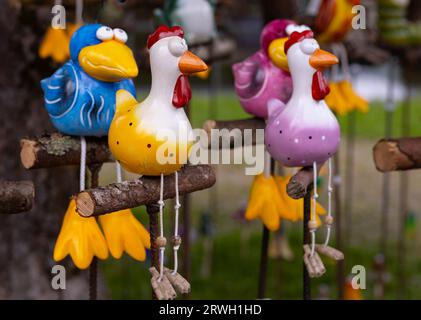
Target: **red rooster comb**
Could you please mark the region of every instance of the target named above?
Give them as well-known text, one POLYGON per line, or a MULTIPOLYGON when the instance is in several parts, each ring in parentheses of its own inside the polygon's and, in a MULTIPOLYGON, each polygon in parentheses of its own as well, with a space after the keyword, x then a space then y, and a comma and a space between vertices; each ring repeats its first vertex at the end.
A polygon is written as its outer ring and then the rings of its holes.
POLYGON ((173 36, 177 36, 181 38, 185 37, 184 36, 184 32, 183 29, 179 26, 169 27, 165 25, 160 25, 154 32, 148 36, 147 43, 147 48, 149 49, 158 41, 164 38, 173 36))
POLYGON ((286 55, 289 49, 289 48, 298 42, 299 42, 305 39, 309 39, 314 38, 314 35, 312 31, 310 30, 306 30, 302 32, 296 32, 296 31, 291 34, 289 38, 286 42, 284 46, 284 49, 286 55))

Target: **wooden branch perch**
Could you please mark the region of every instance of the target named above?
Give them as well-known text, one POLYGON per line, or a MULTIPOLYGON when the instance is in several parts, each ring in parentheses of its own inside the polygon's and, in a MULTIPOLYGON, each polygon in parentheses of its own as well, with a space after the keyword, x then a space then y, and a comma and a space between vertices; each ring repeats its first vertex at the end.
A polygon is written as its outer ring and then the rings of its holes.
MULTIPOLYGON (((295 199, 299 199, 304 197, 307 192, 308 188, 313 182, 313 167, 303 167, 293 176, 291 178, 287 185, 287 193, 291 198, 295 199)), ((322 166, 318 166, 319 169, 322 166)))
MULTIPOLYGON (((112 184, 107 186, 83 191, 79 193, 76 200, 77 206, 77 210, 81 216, 88 217, 95 216, 142 205, 154 204, 159 200, 160 188, 160 177, 147 177, 145 176, 135 180, 112 184)), ((179 191, 180 195, 197 191, 211 187, 215 182, 215 174, 213 168, 208 165, 199 165, 195 166, 187 166, 180 170, 179 175, 179 191)), ((164 199, 175 198, 175 180, 174 175, 165 176, 164 185, 164 199)))
POLYGON ((413 138, 383 139, 377 142, 373 149, 373 156, 376 169, 382 172, 386 172, 400 170, 407 170, 421 168, 421 137, 416 137, 413 138))
MULTIPOLYGON (((78 137, 67 136, 57 133, 50 134, 37 138, 26 138, 21 140, 21 162, 26 169, 48 168, 53 167, 69 165, 80 165, 80 151, 81 153, 80 140, 78 137)), ((108 149, 107 138, 97 138, 87 137, 87 152, 86 163, 88 164, 109 162, 113 161, 111 154, 108 149)))
POLYGON ((2 181, 0 184, 0 214, 14 214, 22 212, 29 211, 32 207, 34 202, 34 198, 35 194, 33 182, 29 181, 20 181, 16 182, 8 181, 2 181))
POLYGON ((252 130, 252 134, 251 145, 261 144, 264 143, 264 139, 257 139, 256 132, 257 129, 265 129, 265 120, 258 118, 249 118, 251 119, 234 120, 224 121, 208 120, 204 123, 203 128, 206 132, 208 136, 208 147, 216 148, 217 145, 220 149, 222 145, 226 145, 232 148, 235 146, 235 139, 236 140, 242 144, 239 146, 245 146, 244 144, 245 130, 248 129, 252 130), (212 129, 222 130, 223 129, 230 131, 230 135, 225 136, 221 138, 217 131, 212 129))

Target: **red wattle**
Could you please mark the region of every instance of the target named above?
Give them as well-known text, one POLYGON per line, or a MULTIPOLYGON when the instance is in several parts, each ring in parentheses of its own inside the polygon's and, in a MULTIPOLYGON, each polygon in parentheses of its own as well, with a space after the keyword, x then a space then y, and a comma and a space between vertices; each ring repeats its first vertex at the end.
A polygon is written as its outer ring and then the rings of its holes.
POLYGON ((329 94, 330 90, 329 86, 326 80, 321 71, 316 71, 313 76, 312 85, 312 93, 313 99, 318 100, 322 100, 329 94))
POLYGON ((188 78, 186 75, 181 75, 177 80, 174 90, 172 101, 173 106, 177 108, 181 108, 185 106, 190 100, 192 96, 191 91, 191 89, 188 78))

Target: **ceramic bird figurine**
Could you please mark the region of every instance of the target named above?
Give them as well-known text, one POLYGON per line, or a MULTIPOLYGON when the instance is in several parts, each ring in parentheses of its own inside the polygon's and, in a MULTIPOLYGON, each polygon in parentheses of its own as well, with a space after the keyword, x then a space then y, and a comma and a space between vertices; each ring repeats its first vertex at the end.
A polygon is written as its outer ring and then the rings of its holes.
POLYGON ((322 0, 319 4, 315 21, 316 37, 319 42, 331 45, 333 53, 340 58, 343 79, 339 79, 339 65, 335 66, 331 73, 331 80, 329 84, 330 90, 330 94, 326 96, 326 102, 331 109, 340 115, 344 115, 349 112, 356 110, 363 112, 368 112, 368 102, 357 94, 354 90, 352 85, 347 53, 346 49, 342 42, 350 31, 352 26, 352 20, 356 14, 352 7, 360 4, 361 0, 322 0))
MULTIPOLYGON (((55 127, 62 133, 81 137, 80 190, 85 189, 85 170, 86 142, 84 136, 106 136, 115 112, 115 96, 118 89, 125 89, 135 95, 135 89, 131 78, 137 76, 138 72, 137 65, 132 52, 126 44, 127 38, 126 32, 121 29, 114 29, 98 24, 89 24, 81 27, 75 32, 70 41, 70 60, 60 68, 49 78, 42 80, 41 84, 44 91, 45 106, 55 127)), ((76 266, 81 269, 87 268, 92 261, 93 255, 104 260, 108 255, 108 248, 114 257, 119 258, 124 250, 136 259, 145 260, 145 250, 149 245, 147 238, 147 232, 139 222, 134 218, 129 210, 113 213, 100 218, 105 234, 104 238, 95 218, 81 218, 76 211, 75 200, 72 199, 64 219, 63 224, 54 249, 54 258, 57 262, 70 254, 76 266)))
MULTIPOLYGON (((292 95, 292 82, 288 67, 286 55, 283 47, 288 38, 288 35, 297 30, 310 29, 306 26, 296 25, 294 21, 277 19, 270 22, 263 28, 260 38, 261 48, 257 53, 243 61, 233 65, 233 70, 236 92, 239 98, 240 103, 246 112, 258 117, 267 118, 267 106, 270 101, 276 99, 286 103, 292 95)), ((293 200, 287 196, 286 191, 282 184, 285 178, 275 177, 270 174, 266 164, 265 172, 254 178, 245 215, 247 221, 259 218, 268 229, 274 231, 279 229, 281 220, 287 220, 294 221, 302 219, 301 200, 293 200)), ((319 206, 316 214, 324 214, 323 208, 319 206)))
POLYGON ((342 41, 343 39, 351 28, 352 24, 352 20, 356 13, 352 11, 353 6, 359 5, 362 2, 359 0, 322 0, 319 7, 315 23, 315 30, 318 35, 317 37, 318 41, 325 43, 342 41))
MULTIPOLYGON (((276 20, 269 22, 263 29, 260 36, 260 41, 261 49, 250 57, 241 62, 234 64, 232 67, 235 89, 241 105, 245 111, 255 116, 267 119, 267 104, 270 99, 278 99, 285 102, 289 99, 292 91, 292 83, 287 64, 286 57, 281 44, 287 39, 286 29, 288 25, 294 24, 294 22, 289 20, 276 20)), ((256 176, 253 181, 251 188, 245 216, 246 220, 253 220, 259 218, 267 229, 274 231, 280 228, 280 218, 284 217, 285 209, 283 202, 274 177, 270 174, 267 161, 265 161, 265 172, 256 176)), ((268 157, 267 152, 264 157, 268 157)))
POLYGON ((41 85, 44 92, 44 101, 51 120, 54 125, 61 133, 80 136, 106 136, 115 110, 115 94, 117 90, 124 89, 136 94, 133 82, 129 79, 137 76, 138 72, 137 66, 132 53, 125 43, 128 35, 121 29, 115 29, 97 24, 88 24, 77 30, 70 41, 70 60, 55 72, 52 76, 41 81, 41 85))
MULTIPOLYGON (((302 32, 293 32, 284 46, 293 83, 293 92, 291 98, 285 106, 281 101, 272 101, 268 107, 269 117, 265 132, 265 144, 272 157, 288 167, 313 166, 314 170, 314 181, 317 181, 317 166, 322 164, 329 159, 329 199, 328 214, 326 221, 328 228, 328 239, 330 232, 330 226, 333 221, 330 210, 331 192, 331 158, 337 150, 340 140, 340 128, 337 120, 324 101, 324 97, 329 93, 329 88, 322 74, 323 69, 338 63, 336 56, 320 49, 318 42, 314 39, 312 31, 307 30, 302 32)), ((313 212, 309 225, 313 237, 312 244, 312 254, 314 251, 314 239, 317 226, 316 216, 313 212)), ((316 212, 317 187, 314 183, 313 211, 316 212)))
POLYGON ((261 33, 260 38, 261 49, 253 55, 241 62, 234 64, 232 68, 235 84, 235 89, 241 105, 245 111, 255 116, 267 119, 267 104, 270 99, 278 99, 285 102, 289 101, 292 91, 292 82, 283 48, 280 44, 285 42, 288 37, 286 29, 289 25, 295 24, 294 21, 277 19, 270 22, 265 26, 261 33))
POLYGON ((181 241, 178 231, 178 211, 180 206, 178 196, 178 171, 187 161, 190 148, 193 142, 192 129, 183 107, 187 104, 191 97, 191 92, 186 75, 206 70, 207 66, 201 59, 190 52, 183 37, 183 29, 177 26, 173 27, 160 26, 148 37, 147 46, 149 50, 152 82, 150 93, 144 101, 138 102, 129 91, 121 90, 117 91, 117 109, 109 131, 109 146, 112 153, 125 169, 134 173, 150 176, 160 176, 161 186, 159 205, 159 212, 161 232, 157 240, 157 245, 160 250, 160 275, 158 281, 162 281, 164 274, 164 253, 166 240, 163 233, 163 192, 165 175, 175 174, 176 188, 175 223, 175 230, 173 239, 174 263, 173 275, 177 273, 177 254, 181 241))
POLYGON ((378 27, 382 43, 385 43, 391 46, 401 47, 413 45, 418 47, 421 43, 421 25, 419 18, 407 19, 411 15, 412 1, 386 0, 380 0, 376 2, 378 10, 378 27))
POLYGON ((216 29, 215 24, 214 9, 211 3, 207 0, 166 0, 163 9, 156 9, 155 14, 161 24, 164 24, 172 26, 181 26, 183 29, 185 34, 185 38, 188 44, 191 45, 202 43, 209 41, 216 36, 216 29))

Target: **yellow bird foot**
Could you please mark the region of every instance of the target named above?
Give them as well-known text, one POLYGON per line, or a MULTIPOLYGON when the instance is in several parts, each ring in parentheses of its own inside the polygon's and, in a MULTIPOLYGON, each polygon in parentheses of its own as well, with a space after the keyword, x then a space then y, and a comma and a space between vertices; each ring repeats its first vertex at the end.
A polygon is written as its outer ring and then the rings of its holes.
MULTIPOLYGON (((304 203, 303 199, 294 199, 288 196, 287 191, 286 193, 286 188, 291 176, 278 176, 275 178, 282 200, 282 209, 280 213, 281 219, 284 219, 292 221, 297 221, 303 219, 303 215, 304 203)), ((316 205, 316 216, 318 225, 320 225, 319 215, 325 215, 326 211, 318 202, 316 205)), ((311 206, 311 213, 313 216, 313 206, 311 206)))
POLYGON ((338 85, 340 89, 342 94, 351 106, 351 109, 355 109, 361 112, 365 113, 369 111, 368 104, 368 102, 357 94, 353 88, 353 87, 350 81, 343 80, 338 83, 338 85))
POLYGON ((244 217, 248 220, 260 219, 267 228, 272 231, 279 229, 280 223, 280 210, 282 207, 282 201, 275 180, 273 176, 266 177, 263 173, 254 178, 250 193, 247 209, 244 217))
POLYGON ((77 24, 71 23, 67 23, 67 35, 68 33, 69 43, 70 41, 70 40, 75 31, 80 28, 83 24, 77 24))
POLYGON ((43 39, 39 48, 39 56, 44 59, 50 57, 57 63, 62 63, 66 61, 70 56, 69 51, 69 37, 66 30, 49 27, 45 34, 43 39))
POLYGON ((346 98, 343 94, 341 88, 337 82, 330 82, 329 85, 330 89, 330 93, 325 97, 325 101, 329 108, 336 113, 341 116, 345 115, 348 112, 352 111, 353 107, 346 99, 346 98))
POLYGON ((150 237, 149 233, 146 229, 135 217, 129 209, 127 209, 104 215, 99 217, 99 220, 104 232, 106 241, 111 254, 115 259, 120 259, 124 251, 133 258, 139 261, 144 261, 146 258, 146 249, 144 248, 150 249, 150 237))
POLYGON ((106 259, 108 256, 108 250, 106 241, 94 217, 86 218, 81 217, 76 211, 76 202, 74 198, 72 198, 66 211, 64 219, 54 250, 54 260, 59 261, 70 255, 75 265, 80 269, 86 269, 91 263, 94 256, 98 257, 100 259, 106 259))

